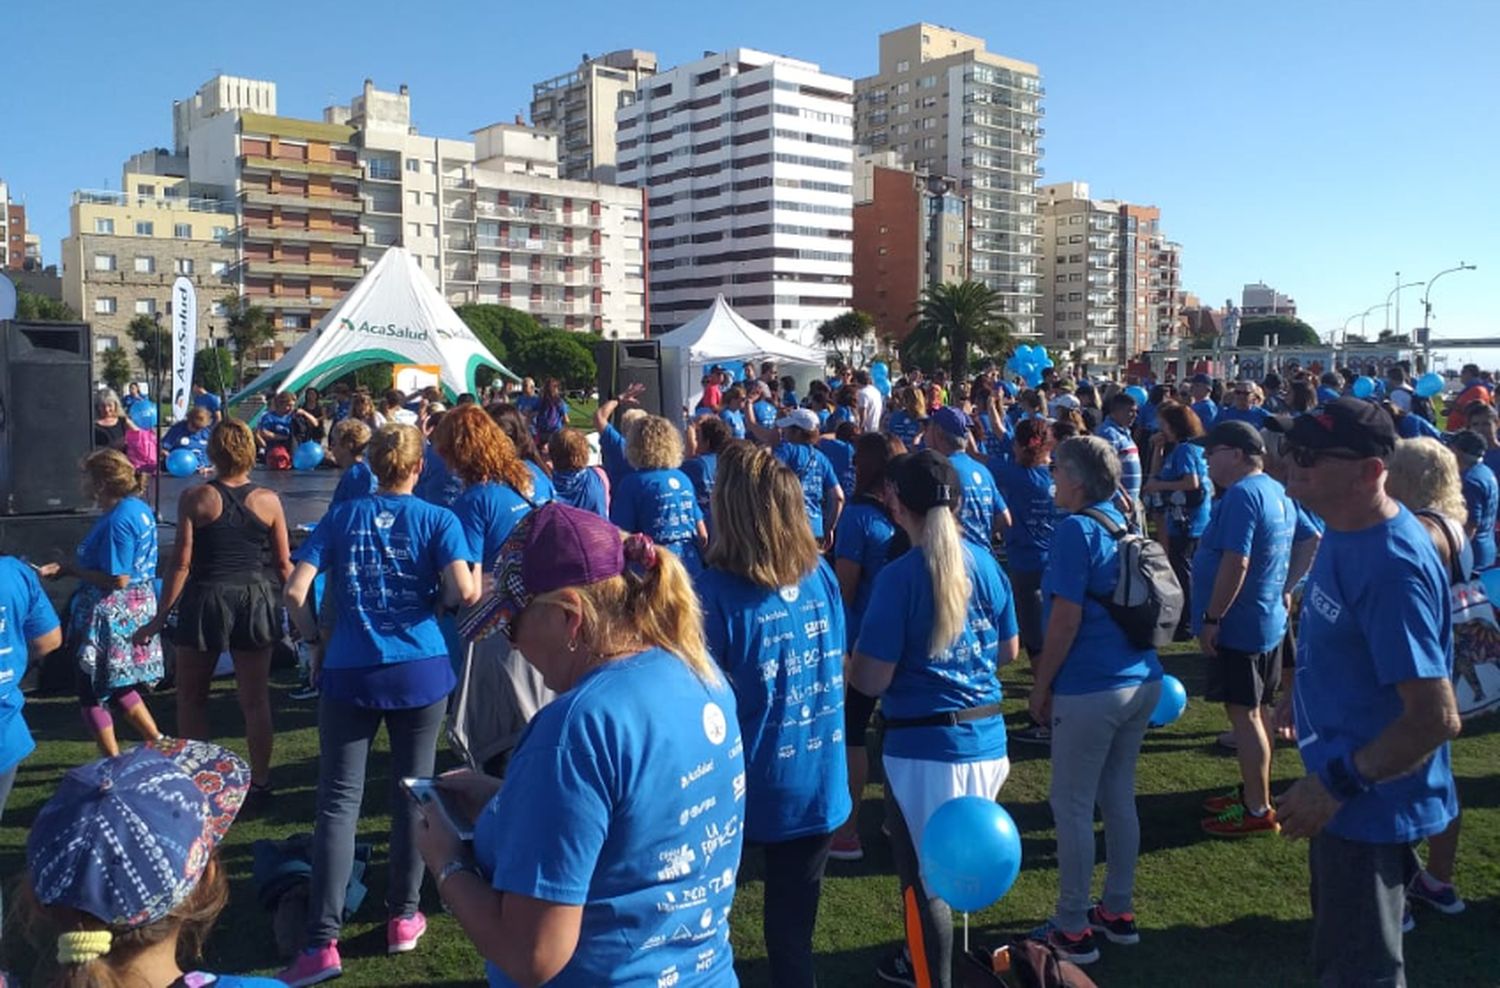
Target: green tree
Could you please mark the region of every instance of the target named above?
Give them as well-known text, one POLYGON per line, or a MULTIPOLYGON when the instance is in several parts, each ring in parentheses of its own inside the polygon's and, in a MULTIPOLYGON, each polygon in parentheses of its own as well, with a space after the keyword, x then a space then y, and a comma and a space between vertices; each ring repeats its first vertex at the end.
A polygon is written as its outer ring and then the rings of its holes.
POLYGON ((549 377, 557 377, 566 388, 582 388, 593 384, 597 374, 597 366, 592 353, 579 334, 561 330, 544 330, 535 337, 522 342, 512 358, 512 368, 516 373, 542 380, 549 377))
POLYGON ((152 317, 144 315, 136 315, 127 326, 126 334, 135 344, 135 355, 148 376, 154 381, 158 371, 164 376, 170 373, 171 364, 169 331, 160 327, 152 317))
POLYGON ((828 347, 841 357, 843 356, 843 347, 847 346, 849 366, 854 366, 857 362, 860 346, 868 337, 875 324, 875 320, 869 313, 852 309, 823 322, 817 329, 817 338, 819 342, 828 347))
POLYGON ((275 339, 275 328, 269 313, 262 307, 251 303, 249 299, 230 294, 220 300, 226 314, 226 330, 234 352, 235 387, 243 386, 245 362, 249 355, 275 339))
POLYGON ((528 313, 502 305, 470 303, 456 309, 457 314, 491 352, 499 362, 508 364, 512 357, 520 348, 522 343, 536 338, 545 331, 534 317, 528 313))
POLYGON ((124 393, 131 378, 132 368, 128 353, 123 348, 115 346, 103 351, 101 362, 101 378, 107 386, 118 394, 124 393))
POLYGON ((368 389, 378 405, 381 395, 392 388, 394 383, 394 368, 392 363, 383 362, 365 366, 356 370, 353 375, 355 387, 368 389))
POLYGON ((77 314, 63 302, 38 294, 18 289, 16 314, 15 318, 19 321, 40 322, 77 322, 77 314))
POLYGON ((193 383, 202 386, 209 392, 218 393, 230 390, 234 377, 234 358, 226 347, 203 347, 197 351, 194 361, 193 383))
POLYGON ((1281 347, 1317 345, 1322 342, 1317 333, 1311 326, 1296 317, 1279 315, 1272 317, 1256 317, 1242 320, 1236 344, 1241 348, 1261 346, 1267 336, 1277 337, 1277 345, 1281 347))
POLYGON ((917 366, 931 367, 945 362, 952 379, 957 380, 967 376, 972 351, 994 354, 1008 347, 1014 326, 1000 311, 1000 296, 980 281, 932 285, 922 291, 912 317, 916 320, 914 328, 902 343, 903 362, 913 358, 917 366))

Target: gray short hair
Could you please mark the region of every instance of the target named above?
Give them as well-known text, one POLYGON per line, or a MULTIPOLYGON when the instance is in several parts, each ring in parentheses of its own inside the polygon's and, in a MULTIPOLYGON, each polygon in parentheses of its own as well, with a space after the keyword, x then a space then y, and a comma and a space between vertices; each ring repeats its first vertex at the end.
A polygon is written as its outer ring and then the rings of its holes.
POLYGON ((96 392, 94 405, 96 410, 106 410, 111 407, 123 411, 120 399, 113 389, 105 387, 100 389, 96 392))
POLYGON ((1085 497, 1091 504, 1111 499, 1120 486, 1122 473, 1118 454, 1110 443, 1098 436, 1075 436, 1064 441, 1054 450, 1054 459, 1057 469, 1066 472, 1082 485, 1085 497))

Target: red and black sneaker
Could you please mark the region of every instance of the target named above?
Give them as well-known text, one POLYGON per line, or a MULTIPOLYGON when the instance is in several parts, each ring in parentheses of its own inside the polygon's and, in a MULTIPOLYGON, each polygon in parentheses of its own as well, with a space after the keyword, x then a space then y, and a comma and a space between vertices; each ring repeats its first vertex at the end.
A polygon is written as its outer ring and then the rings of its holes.
POLYGON ((1097 903, 1088 911, 1088 920, 1092 931, 1100 933, 1113 944, 1122 945, 1134 945, 1139 943, 1140 939, 1133 913, 1112 914, 1105 910, 1101 903, 1097 903))
POLYGON ((1088 926, 1078 933, 1065 933, 1050 920, 1028 933, 1028 938, 1048 944, 1057 952, 1058 956, 1081 966, 1096 962, 1100 956, 1092 931, 1088 926))

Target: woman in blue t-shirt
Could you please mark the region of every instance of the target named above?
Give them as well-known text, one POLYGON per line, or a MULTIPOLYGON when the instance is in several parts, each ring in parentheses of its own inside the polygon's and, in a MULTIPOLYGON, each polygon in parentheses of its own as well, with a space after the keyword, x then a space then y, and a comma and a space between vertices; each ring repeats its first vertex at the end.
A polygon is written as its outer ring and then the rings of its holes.
POLYGON ((895 391, 896 407, 887 417, 885 431, 896 438, 901 440, 908 450, 914 450, 925 427, 927 412, 925 398, 920 389, 910 385, 906 385, 895 391))
POLYGON ((586 437, 577 430, 566 428, 555 433, 547 445, 548 455, 553 467, 552 479, 558 501, 583 510, 591 511, 603 517, 608 517, 609 490, 606 476, 602 468, 589 466, 590 450, 586 437))
POLYGON ((683 460, 683 437, 668 420, 659 416, 648 416, 631 432, 627 445, 627 459, 635 471, 621 480, 612 493, 610 520, 623 531, 644 534, 679 557, 692 577, 702 571, 702 551, 707 542, 707 531, 692 483, 680 468, 683 460))
POLYGON ((1009 583, 992 556, 961 538, 957 516, 961 488, 957 472, 945 455, 926 450, 895 459, 887 468, 893 518, 909 537, 914 548, 885 566, 877 578, 864 615, 850 672, 850 686, 866 695, 881 696, 886 728, 883 757, 887 789, 887 817, 909 931, 922 933, 908 938, 907 949, 887 959, 878 973, 886 980, 913 983, 914 969, 925 970, 932 985, 948 985, 952 961, 952 919, 947 903, 923 890, 917 853, 927 821, 940 804, 965 794, 995 799, 1009 771, 998 667, 1016 656, 1019 644, 1009 583))
POLYGON ((1067 515, 1055 525, 1042 587, 1046 619, 1043 650, 1033 662, 1035 680, 1028 707, 1037 724, 1051 724, 1051 805, 1056 825, 1060 891, 1056 913, 1031 935, 1052 945, 1063 957, 1085 965, 1099 958, 1092 930, 1099 929, 1112 943, 1138 942, 1133 913, 1134 870, 1139 849, 1139 825, 1135 804, 1135 772, 1140 746, 1160 692, 1161 668, 1155 650, 1135 648, 1102 603, 1114 590, 1119 577, 1118 549, 1113 533, 1125 528, 1125 519, 1112 502, 1122 474, 1114 446, 1100 437, 1078 436, 1061 443, 1054 452, 1056 503, 1067 515), (1090 884, 1095 860, 1094 811, 1096 803, 1103 818, 1108 856, 1103 899, 1091 906, 1090 884))
POLYGON ((415 426, 383 426, 371 440, 367 455, 380 487, 374 495, 333 506, 296 554, 297 563, 285 592, 287 607, 304 640, 320 645, 319 623, 310 607, 309 592, 316 574, 324 571, 336 614, 332 637, 314 659, 313 681, 319 688, 319 780, 306 946, 279 977, 292 984, 311 984, 339 974, 341 965, 337 947, 370 749, 382 722, 390 735, 391 819, 387 952, 412 951, 427 927, 418 906, 422 870, 412 837, 417 811, 399 785, 399 779, 433 775, 437 738, 455 677, 437 617, 438 609, 476 603, 480 593, 470 565, 478 561, 454 512, 412 496, 423 464, 424 440, 415 426))
POLYGON ((687 458, 682 462, 681 470, 690 480, 700 509, 704 516, 708 535, 712 539, 711 496, 715 485, 718 457, 729 446, 733 438, 729 428, 721 418, 706 415, 691 422, 685 431, 687 458))
POLYGON ((181 421, 174 423, 164 436, 160 449, 160 456, 163 463, 177 450, 186 450, 194 455, 197 470, 204 471, 209 467, 207 449, 213 418, 212 413, 205 407, 196 405, 189 409, 187 416, 181 421))
POLYGON ((472 773, 448 774, 438 783, 453 796, 456 816, 475 818, 472 845, 460 839, 442 809, 427 803, 419 844, 442 899, 485 960, 491 986, 546 984, 554 988, 671 984, 727 988, 736 984, 728 921, 747 819, 745 761, 734 696, 704 645, 702 610, 679 558, 639 535, 625 537, 603 518, 559 504, 548 504, 527 517, 506 544, 491 609, 474 624, 509 636, 559 696, 537 715, 510 763, 505 783, 472 773))
POLYGON ((843 736, 845 626, 837 582, 809 529, 800 522, 801 486, 795 475, 764 448, 738 446, 722 455, 712 504, 716 535, 696 587, 702 602, 708 650, 727 675, 735 693, 745 752, 746 773, 745 840, 764 847, 765 863, 763 926, 772 984, 794 988, 815 986, 812 939, 832 833, 850 814, 843 736))
POLYGON ((293 441, 293 421, 295 417, 295 396, 289 391, 278 392, 272 399, 270 406, 262 412, 256 424, 256 438, 261 449, 266 466, 273 469, 291 469, 291 448, 293 441))
POLYGON ((549 468, 543 461, 537 444, 520 411, 514 406, 498 403, 484 409, 511 441, 516 452, 532 475, 535 501, 540 504, 555 499, 556 495, 549 468))
POLYGON ((134 469, 124 455, 114 450, 98 450, 84 460, 85 479, 102 514, 77 548, 75 561, 48 564, 37 570, 45 578, 74 577, 80 582, 69 603, 68 641, 76 643, 76 684, 83 717, 102 753, 113 756, 120 752, 109 707, 122 714, 147 742, 162 736, 137 687, 155 685, 165 674, 160 640, 153 636, 136 645, 132 636, 156 617, 157 526, 154 512, 142 498, 148 478, 134 469))
POLYGON ((1014 590, 1020 642, 1033 662, 1042 647, 1042 608, 1041 581, 1057 516, 1050 465, 1052 445, 1047 421, 1033 418, 1022 420, 1015 425, 1012 456, 990 459, 989 465, 997 488, 1012 513, 1012 524, 1004 530, 1008 574, 1014 590))
POLYGON ((1203 447, 1190 442, 1205 432, 1192 407, 1175 403, 1162 406, 1158 414, 1158 428, 1166 451, 1155 477, 1146 482, 1142 490, 1143 495, 1160 495, 1164 508, 1168 558, 1184 594, 1183 610, 1176 635, 1176 640, 1189 640, 1193 610, 1191 599, 1192 560, 1200 539, 1207 527, 1212 510, 1213 488, 1203 447))
POLYGON ((837 426, 834 435, 821 438, 817 444, 818 450, 823 453, 833 468, 846 502, 853 497, 854 481, 854 441, 860 433, 854 422, 842 422, 837 426))

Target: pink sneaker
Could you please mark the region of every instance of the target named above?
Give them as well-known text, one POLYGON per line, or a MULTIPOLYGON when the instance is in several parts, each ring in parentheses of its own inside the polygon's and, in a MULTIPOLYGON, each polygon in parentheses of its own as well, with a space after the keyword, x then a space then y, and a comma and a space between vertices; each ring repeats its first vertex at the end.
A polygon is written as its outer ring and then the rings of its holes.
POLYGON ((862 859, 864 855, 860 838, 857 833, 849 837, 834 837, 830 845, 829 857, 834 860, 845 861, 857 861, 862 859))
POLYGON ((427 929, 427 922, 423 913, 416 911, 411 916, 392 918, 387 923, 387 949, 388 955, 413 951, 427 929))
POLYGON ((276 978, 292 988, 300 988, 321 983, 342 976, 341 960, 335 940, 325 945, 305 949, 296 955, 289 967, 279 973, 276 978))

